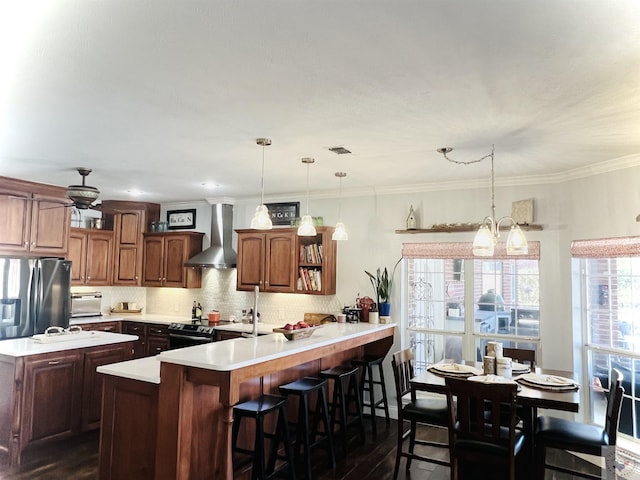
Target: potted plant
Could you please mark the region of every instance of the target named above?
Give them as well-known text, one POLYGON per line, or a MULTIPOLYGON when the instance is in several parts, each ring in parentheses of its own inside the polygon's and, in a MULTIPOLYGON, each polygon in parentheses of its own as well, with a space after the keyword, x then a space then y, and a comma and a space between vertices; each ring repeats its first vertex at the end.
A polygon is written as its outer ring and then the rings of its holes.
POLYGON ((396 269, 401 260, 400 258, 396 263, 390 275, 386 267, 382 270, 378 267, 375 275, 365 270, 366 275, 367 274, 374 289, 376 296, 379 314, 381 316, 389 316, 390 312, 390 303, 389 303, 392 291, 393 279, 396 269))

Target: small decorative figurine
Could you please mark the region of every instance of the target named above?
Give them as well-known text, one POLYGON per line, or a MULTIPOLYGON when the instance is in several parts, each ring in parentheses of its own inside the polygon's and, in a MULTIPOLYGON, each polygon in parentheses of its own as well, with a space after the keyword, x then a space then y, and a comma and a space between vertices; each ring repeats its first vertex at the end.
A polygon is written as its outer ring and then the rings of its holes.
POLYGON ((411 204, 410 209, 409 215, 407 218, 407 230, 414 230, 417 228, 416 223, 416 218, 415 218, 413 206, 411 204))

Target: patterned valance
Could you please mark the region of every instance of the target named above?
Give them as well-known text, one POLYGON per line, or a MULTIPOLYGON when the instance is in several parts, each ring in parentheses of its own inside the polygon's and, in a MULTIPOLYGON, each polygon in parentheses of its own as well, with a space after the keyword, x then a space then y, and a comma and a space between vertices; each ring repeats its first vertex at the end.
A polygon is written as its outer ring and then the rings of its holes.
POLYGON ((528 241, 529 254, 525 255, 507 255, 505 242, 499 242, 495 247, 494 253, 493 257, 478 257, 473 255, 472 250, 472 243, 466 242, 449 242, 417 243, 403 243, 402 254, 402 258, 425 258, 448 259, 486 259, 491 258, 504 260, 507 259, 530 259, 539 260, 540 256, 540 242, 536 241, 528 241))
POLYGON ((632 237, 605 238, 601 239, 579 240, 573 241, 571 245, 571 256, 578 258, 603 258, 626 257, 640 256, 640 237, 636 236, 632 237))

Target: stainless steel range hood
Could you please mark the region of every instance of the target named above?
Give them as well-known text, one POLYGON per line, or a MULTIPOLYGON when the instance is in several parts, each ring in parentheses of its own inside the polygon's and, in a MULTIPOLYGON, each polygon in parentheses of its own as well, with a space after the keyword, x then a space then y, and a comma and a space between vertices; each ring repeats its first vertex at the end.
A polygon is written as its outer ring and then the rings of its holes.
POLYGON ((233 205, 229 204, 213 204, 211 215, 211 246, 188 260, 184 266, 208 268, 235 268, 237 256, 231 245, 233 229, 232 227, 233 219, 233 205))

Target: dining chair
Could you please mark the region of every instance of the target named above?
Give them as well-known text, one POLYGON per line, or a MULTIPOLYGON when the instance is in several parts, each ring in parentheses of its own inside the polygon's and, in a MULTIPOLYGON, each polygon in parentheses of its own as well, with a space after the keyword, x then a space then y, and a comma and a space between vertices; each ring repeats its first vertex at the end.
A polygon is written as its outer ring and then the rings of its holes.
POLYGON ((553 470, 588 479, 615 478, 615 475, 603 477, 601 475, 578 471, 546 463, 547 448, 551 448, 564 450, 597 456, 605 458, 606 473, 613 473, 615 456, 615 449, 621 406, 624 390, 622 386, 623 376, 620 370, 613 368, 611 372, 606 411, 605 422, 603 427, 550 416, 538 416, 535 438, 536 460, 536 467, 538 479, 544 479, 546 469, 553 470))
POLYGON ((522 451, 525 443, 525 434, 516 428, 516 396, 518 387, 516 383, 486 383, 473 381, 466 379, 447 377, 445 380, 449 422, 449 439, 451 480, 462 478, 461 467, 472 464, 485 470, 488 463, 495 467, 501 467, 508 471, 508 478, 512 480, 516 478, 515 467, 517 455, 522 451), (509 418, 508 425, 503 424, 505 406, 508 407, 509 418))
MULTIPOLYGON (((526 364, 528 365, 532 372, 535 371, 536 361, 536 351, 531 349, 514 348, 508 347, 503 347, 503 356, 511 358, 519 363, 526 364)), ((487 354, 488 346, 489 345, 485 345, 485 355, 487 354)))
POLYGON ((413 459, 445 466, 449 466, 449 462, 435 456, 429 457, 415 453, 415 446, 435 447, 442 449, 448 449, 448 443, 416 438, 416 431, 419 424, 446 429, 448 424, 448 414, 445 396, 435 394, 430 397, 424 397, 416 398, 416 393, 412 393, 410 381, 414 376, 413 362, 414 358, 411 348, 392 354, 392 366, 394 374, 398 415, 398 431, 396 457, 393 479, 397 480, 401 458, 406 457, 406 471, 410 469, 413 459), (409 447, 407 451, 403 450, 404 441, 409 437, 409 447), (410 428, 405 431, 404 422, 409 422, 410 428), (407 402, 407 396, 411 394, 411 400, 407 402))

